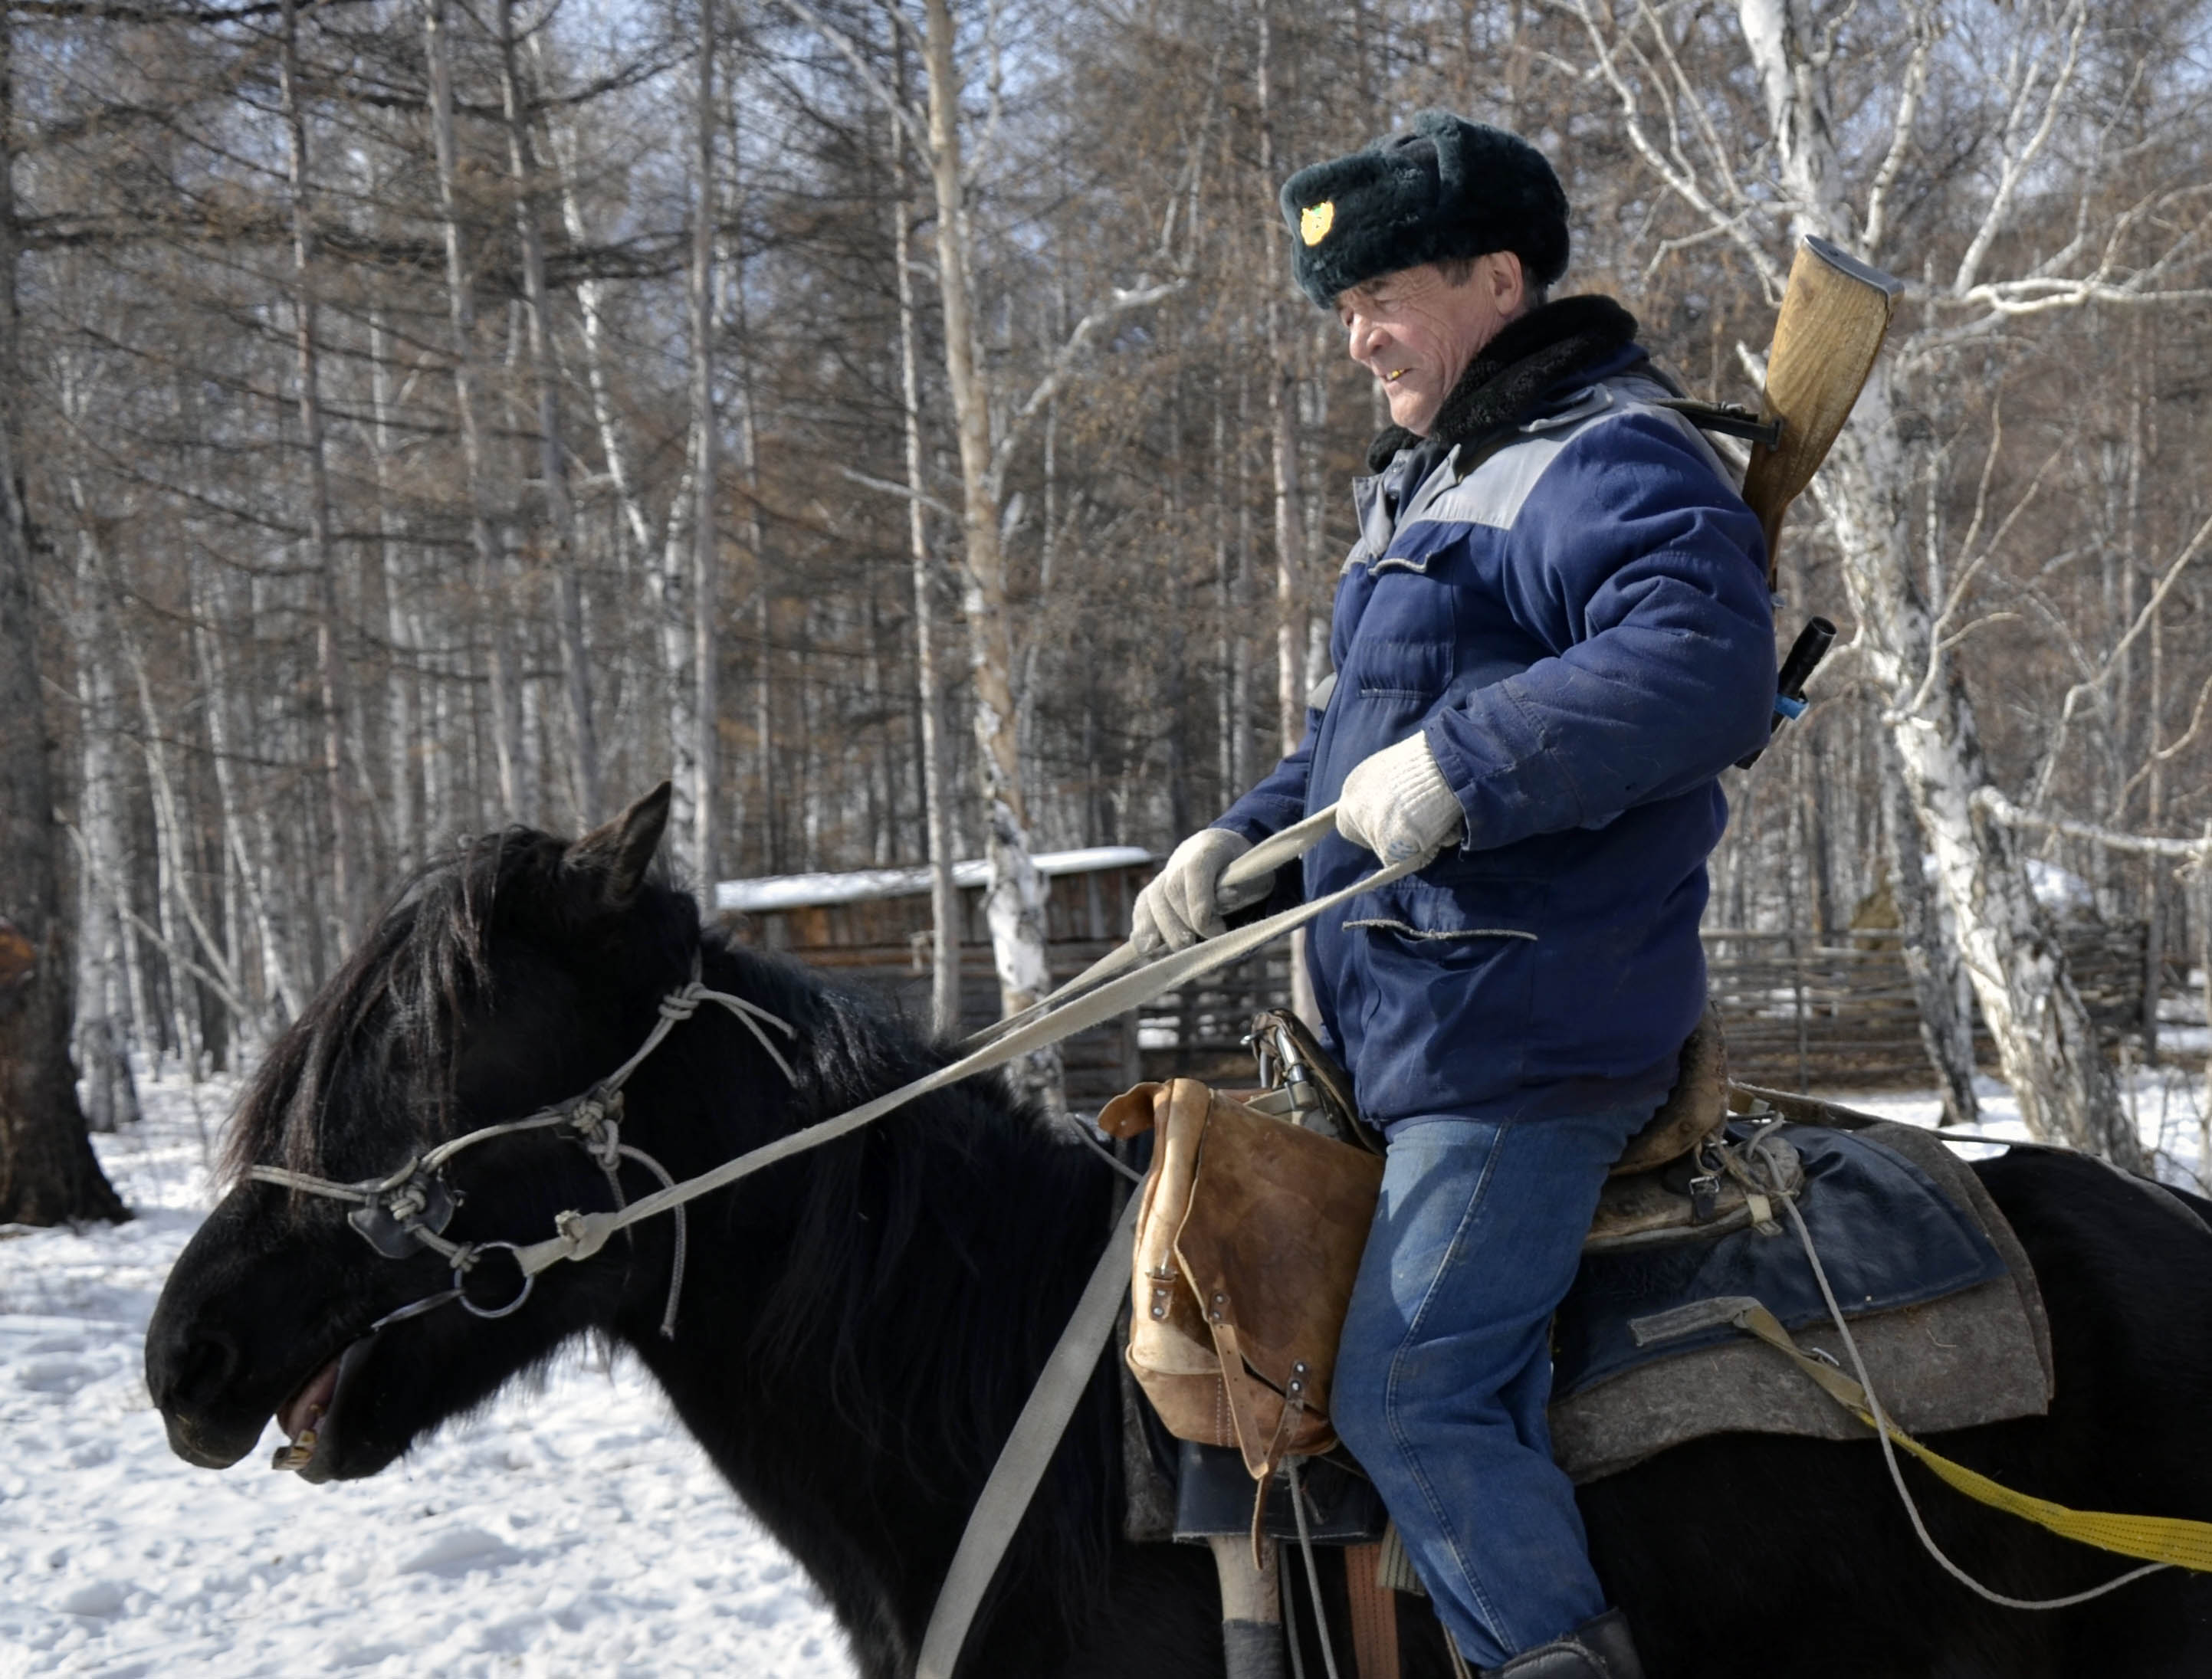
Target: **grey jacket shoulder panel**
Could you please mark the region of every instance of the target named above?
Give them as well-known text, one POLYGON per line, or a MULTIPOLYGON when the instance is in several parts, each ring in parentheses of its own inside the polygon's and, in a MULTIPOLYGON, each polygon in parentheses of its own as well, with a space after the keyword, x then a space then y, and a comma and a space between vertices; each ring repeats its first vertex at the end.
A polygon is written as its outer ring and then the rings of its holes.
MULTIPOLYGON (((1729 482, 1724 464, 1700 431, 1679 412, 1659 404, 1667 391, 1653 381, 1628 374, 1602 380, 1572 396, 1553 410, 1522 425, 1521 439, 1499 450, 1462 476, 1456 451, 1428 476, 1396 523, 1398 531, 1424 522, 1468 524, 1504 530, 1513 529, 1529 495, 1567 446, 1598 427, 1633 415, 1657 417, 1690 440, 1723 482, 1729 482)), ((1382 551, 1364 532, 1362 546, 1371 555, 1382 551)))

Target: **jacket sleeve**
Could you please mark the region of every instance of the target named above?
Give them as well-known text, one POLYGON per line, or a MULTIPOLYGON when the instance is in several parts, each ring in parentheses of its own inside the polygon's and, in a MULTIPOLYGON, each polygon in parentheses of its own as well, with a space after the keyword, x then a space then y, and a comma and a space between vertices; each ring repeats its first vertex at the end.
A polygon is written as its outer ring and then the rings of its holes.
POLYGON ((1316 732, 1310 715, 1309 726, 1300 743, 1264 778, 1210 826, 1228 829, 1255 843, 1295 823, 1304 816, 1306 795, 1316 732))
MULTIPOLYGON (((1255 844, 1305 817, 1310 768, 1322 714, 1309 706, 1304 734, 1299 744, 1283 757, 1273 770, 1209 826, 1230 829, 1255 844)), ((1342 669, 1348 644, 1357 625, 1364 600, 1348 570, 1340 584, 1332 606, 1331 656, 1333 670, 1342 669)))
POLYGON ((1703 448, 1664 416, 1633 412, 1592 427, 1569 441, 1532 488, 1512 525, 1508 581, 1511 610, 1553 654, 1431 716, 1424 732, 1467 817, 1468 850, 1498 847, 1534 834, 1603 825, 1632 806, 1688 791, 1767 740, 1774 698, 1775 650, 1761 532, 1751 512, 1717 472, 1703 448))

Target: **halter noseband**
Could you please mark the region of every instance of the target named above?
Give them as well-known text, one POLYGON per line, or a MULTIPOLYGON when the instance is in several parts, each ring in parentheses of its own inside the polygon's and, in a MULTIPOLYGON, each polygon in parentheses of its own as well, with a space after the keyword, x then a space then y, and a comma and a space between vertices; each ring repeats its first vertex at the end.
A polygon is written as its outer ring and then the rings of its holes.
MULTIPOLYGON (((454 1300, 479 1318, 501 1318, 520 1310, 534 1288, 535 1273, 524 1271, 520 1293, 498 1307, 481 1307, 465 1293, 465 1278, 484 1252, 500 1249, 516 1253, 519 1245, 503 1240, 453 1243, 442 1235, 465 1195, 443 1175, 446 1163, 466 1149, 497 1137, 536 1130, 562 1129, 584 1148, 607 1179, 617 1209, 627 1205, 619 1181, 620 1161, 629 1158, 653 1172, 665 1188, 674 1188, 674 1179, 654 1157, 620 1140, 623 1085, 678 1023, 691 1017, 702 1002, 720 1005, 747 1027, 787 1080, 796 1086, 796 1075, 764 1027, 772 1025, 789 1039, 798 1035, 789 1022, 744 998, 708 988, 702 983, 700 955, 695 950, 688 982, 661 997, 658 1020, 638 1050, 611 1074, 577 1095, 518 1119, 489 1125, 415 1155, 386 1177, 343 1183, 271 1166, 251 1166, 246 1178, 355 1204, 346 1221, 380 1256, 398 1260, 425 1249, 441 1255, 452 1269, 452 1288, 411 1303, 376 1321, 370 1332, 454 1300)), ((684 1208, 677 1206, 670 1292, 659 1330, 672 1339, 684 1276, 687 1234, 684 1208)))

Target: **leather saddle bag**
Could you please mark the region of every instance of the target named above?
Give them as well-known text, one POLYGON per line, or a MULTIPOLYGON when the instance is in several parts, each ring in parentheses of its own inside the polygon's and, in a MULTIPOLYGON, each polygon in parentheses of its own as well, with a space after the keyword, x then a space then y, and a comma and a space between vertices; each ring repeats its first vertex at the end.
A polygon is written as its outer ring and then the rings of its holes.
MULTIPOLYGON (((1202 1445, 1237 1448, 1255 1480, 1267 1481, 1287 1456, 1317 1456, 1338 1444, 1328 1415, 1336 1350, 1379 1194, 1383 1162, 1378 1154, 1310 1129, 1282 1090, 1257 1094, 1258 1107, 1192 1079, 1141 1084, 1107 1104, 1097 1124, 1121 1139, 1156 1131, 1152 1164, 1143 1185, 1133 1258, 1127 1366, 1171 1435, 1202 1445)), ((1718 1143, 1728 1116, 1725 1052, 1717 1020, 1710 1011, 1683 1051, 1676 1088, 1615 1165, 1588 1240, 1593 1252, 1710 1237, 1763 1216, 1735 1180, 1702 1161, 1718 1143)), ((1308 1036, 1285 1049, 1317 1076, 1333 1065, 1308 1036)))
POLYGON ((1314 1456, 1336 1445, 1328 1408, 1336 1349, 1381 1185, 1380 1157, 1257 1111, 1194 1080, 1143 1084, 1109 1102, 1098 1120, 1102 1130, 1121 1138, 1156 1130, 1153 1161, 1142 1187, 1133 1269, 1133 1307, 1127 1364, 1172 1435, 1202 1444, 1237 1448, 1255 1480, 1267 1481, 1288 1455, 1314 1456))

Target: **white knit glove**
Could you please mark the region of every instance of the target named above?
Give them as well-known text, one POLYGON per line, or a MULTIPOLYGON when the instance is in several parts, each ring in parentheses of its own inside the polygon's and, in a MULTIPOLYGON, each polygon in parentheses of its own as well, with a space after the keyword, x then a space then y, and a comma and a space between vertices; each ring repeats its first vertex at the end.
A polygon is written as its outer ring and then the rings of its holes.
POLYGON ((1413 858, 1431 858, 1464 832, 1464 811, 1443 776, 1424 736, 1418 734, 1362 760, 1347 776, 1340 796, 1335 825, 1342 837, 1374 852, 1385 865, 1413 858))
POLYGON ((1250 842, 1230 830, 1208 827, 1188 838, 1175 849, 1155 879, 1139 894, 1133 914, 1132 942, 1140 955, 1151 956, 1166 950, 1178 950, 1225 932, 1224 915, 1264 900, 1271 888, 1272 876, 1223 894, 1218 886, 1223 870, 1250 848, 1250 842))

